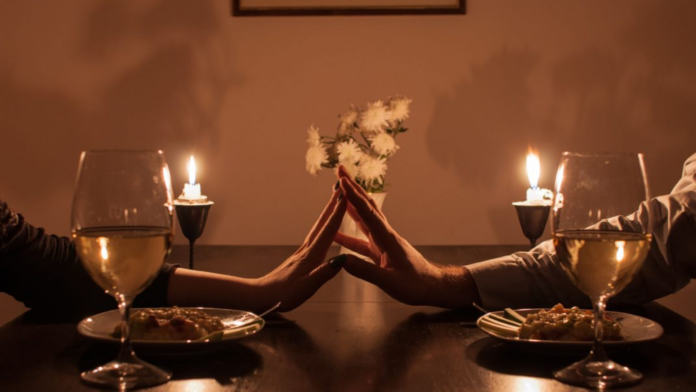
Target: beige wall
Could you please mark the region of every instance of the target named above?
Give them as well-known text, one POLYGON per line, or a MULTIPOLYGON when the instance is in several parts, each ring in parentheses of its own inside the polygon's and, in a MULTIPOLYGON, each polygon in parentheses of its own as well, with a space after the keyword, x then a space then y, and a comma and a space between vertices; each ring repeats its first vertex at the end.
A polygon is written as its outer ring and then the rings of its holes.
POLYGON ((196 154, 203 191, 216 202, 202 244, 292 244, 300 242, 325 200, 334 181, 328 171, 315 178, 304 172, 305 128, 314 123, 327 135, 336 127, 336 115, 352 103, 359 104, 401 93, 413 99, 410 131, 398 141, 402 148, 390 163, 387 181, 391 184, 385 208, 394 226, 415 244, 485 244, 525 242, 510 203, 525 197, 524 157, 530 144, 542 153, 542 186, 551 187, 560 152, 567 150, 645 151, 653 193, 666 193, 679 177, 683 160, 696 150, 696 1, 576 0, 570 1, 469 0, 466 16, 231 18, 229 1, 110 1, 76 0, 68 2, 25 0, 0 4, 0 196, 33 222, 59 234, 68 234, 71 195, 79 151, 86 149, 164 149, 178 190, 183 187, 187 155, 196 154))

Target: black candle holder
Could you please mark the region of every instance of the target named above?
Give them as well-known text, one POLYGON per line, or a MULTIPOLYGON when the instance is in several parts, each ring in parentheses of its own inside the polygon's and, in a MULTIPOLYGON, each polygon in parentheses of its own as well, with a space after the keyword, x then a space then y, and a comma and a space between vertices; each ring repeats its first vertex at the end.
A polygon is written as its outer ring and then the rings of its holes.
POLYGON ((542 236, 546 226, 551 206, 550 204, 537 204, 526 202, 515 202, 517 203, 512 203, 516 210, 521 227, 524 235, 529 239, 531 248, 536 247, 536 241, 542 236))
POLYGON ((202 201, 182 199, 178 199, 174 203, 180 227, 184 235, 189 241, 190 248, 189 257, 189 268, 194 270, 194 248, 195 242, 202 234, 204 230, 210 208, 214 203, 205 199, 202 201))

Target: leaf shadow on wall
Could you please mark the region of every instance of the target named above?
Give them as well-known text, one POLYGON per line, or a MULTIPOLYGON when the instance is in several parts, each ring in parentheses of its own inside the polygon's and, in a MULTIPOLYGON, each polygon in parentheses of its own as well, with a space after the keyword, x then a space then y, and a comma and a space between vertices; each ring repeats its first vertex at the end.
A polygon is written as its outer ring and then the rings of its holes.
POLYGON ((686 158, 696 151, 696 118, 692 109, 696 106, 696 52, 687 49, 692 45, 690 37, 696 36, 696 27, 693 23, 693 17, 696 13, 696 2, 680 2, 667 7, 662 5, 636 6, 635 20, 619 33, 615 50, 599 47, 589 48, 569 56, 555 64, 552 73, 554 112, 572 113, 571 118, 561 120, 568 125, 555 127, 548 135, 559 150, 612 151, 640 151, 646 154, 648 175, 654 195, 669 193, 681 173, 679 169, 686 158), (665 173, 650 169, 654 161, 664 162, 669 171, 665 173))
POLYGON ((91 15, 83 47, 85 57, 99 63, 108 62, 121 53, 145 43, 149 46, 145 56, 140 56, 138 65, 118 75, 106 90, 103 99, 103 112, 98 114, 105 129, 104 134, 111 139, 104 141, 110 145, 120 144, 122 140, 140 140, 144 144, 164 143, 168 152, 178 155, 197 147, 215 148, 220 137, 212 123, 230 86, 241 83, 237 75, 230 76, 228 70, 218 57, 220 28, 215 8, 211 1, 197 2, 195 7, 187 0, 164 1, 144 13, 129 12, 129 5, 119 2, 101 2, 91 15))
MULTIPOLYGON (((163 149, 170 163, 184 160, 193 149, 204 148, 211 153, 217 153, 219 130, 214 126, 229 88, 242 83, 242 78, 231 69, 232 58, 221 39, 219 16, 212 1, 191 2, 179 0, 163 2, 145 12, 131 12, 132 3, 118 2, 98 2, 89 14, 82 37, 81 54, 59 77, 80 78, 82 72, 90 72, 90 78, 106 81, 91 93, 92 105, 85 105, 73 97, 70 91, 25 86, 17 82, 12 73, 0 68, 0 127, 3 131, 2 146, 12 146, 13 151, 5 162, 19 162, 18 168, 26 167, 28 173, 45 173, 40 180, 29 179, 19 170, 6 173, 9 187, 16 189, 23 203, 47 206, 36 215, 45 214, 63 222, 69 213, 69 205, 59 205, 68 211, 55 212, 56 204, 44 203, 47 194, 71 194, 79 152, 85 149, 163 149)), ((175 183, 183 182, 184 174, 172 169, 175 183)))
MULTIPOLYGON (((451 169, 463 183, 469 187, 514 193, 512 176, 520 155, 524 153, 530 140, 530 135, 537 131, 525 105, 531 92, 526 82, 538 61, 538 56, 528 51, 506 49, 494 55, 483 64, 472 67, 470 78, 457 84, 453 95, 440 97, 436 102, 433 117, 433 122, 428 128, 427 142, 430 155, 438 165, 451 169), (506 173, 501 168, 511 168, 506 173)), ((500 206, 486 205, 491 222, 504 222, 514 215, 511 205, 500 206)), ((492 229, 499 230, 500 225, 494 224, 492 229)), ((499 238, 504 234, 498 233, 499 238)))
MULTIPOLYGON (((485 63, 471 68, 470 77, 456 85, 452 96, 442 96, 437 101, 428 137, 428 149, 433 158, 440 166, 452 169, 463 183, 471 187, 509 194, 520 194, 519 179, 513 175, 529 143, 547 156, 558 158, 563 151, 643 151, 648 159, 647 168, 653 194, 667 194, 678 178, 682 162, 696 150, 696 117, 693 110, 696 104, 696 53, 691 49, 690 37, 696 36, 696 24, 692 23, 696 10, 696 3, 682 2, 669 7, 636 4, 634 21, 616 35, 614 47, 599 43, 569 54, 550 64, 543 64, 541 54, 505 49, 489 58, 485 63), (530 85, 530 80, 539 80, 539 72, 548 68, 550 72, 541 76, 549 82, 550 89, 541 96, 539 86, 530 85), (660 161, 660 168, 670 168, 666 173, 651 169, 651 161, 660 161), (529 104, 533 98, 545 107, 532 111, 529 104)), ((499 239, 506 238, 506 230, 500 222, 511 222, 510 217, 514 215, 505 203, 496 203, 501 206, 485 205, 499 239)), ((541 171, 555 171, 556 161, 545 164, 541 171)))

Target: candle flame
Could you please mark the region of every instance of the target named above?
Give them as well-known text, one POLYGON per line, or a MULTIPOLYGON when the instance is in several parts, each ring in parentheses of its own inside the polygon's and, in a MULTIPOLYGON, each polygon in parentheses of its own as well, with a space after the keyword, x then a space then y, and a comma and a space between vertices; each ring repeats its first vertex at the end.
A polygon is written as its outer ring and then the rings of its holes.
POLYGON ((193 155, 192 155, 189 162, 188 167, 189 178, 189 182, 191 185, 195 185, 196 181, 196 166, 195 161, 193 155))
POLYGON ((536 153, 531 150, 527 156, 526 164, 528 176, 531 188, 535 190, 538 186, 538 183, 540 175, 540 161, 536 153))
POLYGON ((616 244, 617 248, 618 246, 616 257, 617 262, 621 262, 624 258, 625 254, 624 251, 625 241, 617 241, 616 244))

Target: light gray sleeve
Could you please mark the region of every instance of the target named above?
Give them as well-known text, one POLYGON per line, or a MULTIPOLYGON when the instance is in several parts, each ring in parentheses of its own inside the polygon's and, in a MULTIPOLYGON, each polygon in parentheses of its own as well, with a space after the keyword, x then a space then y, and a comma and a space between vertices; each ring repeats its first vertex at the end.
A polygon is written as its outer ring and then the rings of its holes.
MULTIPOLYGON (((688 284, 696 275, 696 153, 686 161, 682 177, 670 194, 652 199, 642 205, 636 213, 626 217, 614 218, 602 224, 614 226, 637 225, 649 226, 653 237, 651 249, 642 268, 634 279, 625 289, 610 300, 609 304, 635 304, 644 303, 676 292, 688 284)), ((490 309, 536 307, 547 307, 559 303, 569 306, 590 306, 590 300, 576 288, 558 262, 552 241, 546 241, 529 252, 519 252, 512 255, 478 263, 467 266, 476 283, 483 306, 490 309)))

